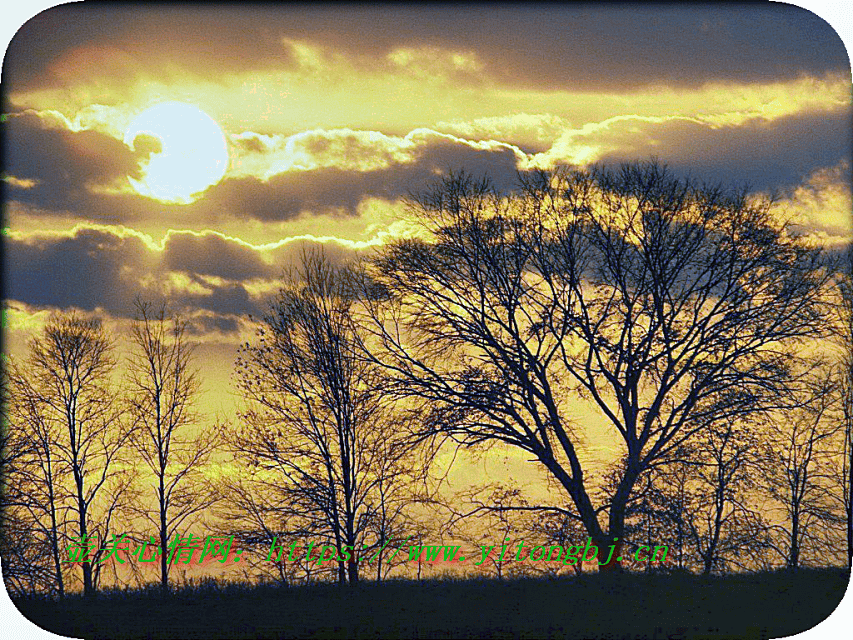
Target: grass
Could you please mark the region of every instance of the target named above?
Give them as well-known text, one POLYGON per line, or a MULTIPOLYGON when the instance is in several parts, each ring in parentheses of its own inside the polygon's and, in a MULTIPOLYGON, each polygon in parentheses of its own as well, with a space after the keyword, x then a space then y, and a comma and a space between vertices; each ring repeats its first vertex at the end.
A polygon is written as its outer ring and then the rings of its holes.
POLYGON ((706 577, 687 575, 591 575, 553 579, 392 581, 379 584, 367 582, 353 589, 325 583, 292 588, 209 583, 181 588, 164 600, 155 589, 103 593, 90 602, 75 594, 62 602, 40 599, 18 599, 15 604, 30 621, 56 634, 80 638, 602 638, 662 639, 703 638, 771 638, 792 635, 812 627, 830 615, 843 597, 850 575, 840 568, 706 577))

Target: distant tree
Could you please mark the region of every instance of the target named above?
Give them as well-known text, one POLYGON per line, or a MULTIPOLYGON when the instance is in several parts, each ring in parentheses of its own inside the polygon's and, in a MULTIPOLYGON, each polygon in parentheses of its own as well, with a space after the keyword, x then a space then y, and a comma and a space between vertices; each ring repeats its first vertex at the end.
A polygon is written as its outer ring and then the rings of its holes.
POLYGON ((837 385, 838 404, 841 410, 837 415, 841 425, 839 432, 841 448, 837 474, 838 486, 837 499, 844 513, 847 565, 849 570, 853 565, 853 248, 848 248, 841 262, 837 280, 836 296, 835 333, 836 344, 840 349, 840 356, 833 372, 837 385))
POLYGON ((130 428, 122 416, 124 407, 112 379, 115 363, 112 356, 113 344, 98 320, 86 320, 73 312, 51 316, 40 334, 30 341, 27 359, 15 370, 16 378, 10 386, 14 404, 25 409, 26 417, 20 424, 30 430, 28 436, 49 502, 52 496, 51 518, 62 516, 62 524, 49 524, 52 547, 59 536, 52 531, 73 523, 76 530, 70 541, 83 546, 91 545, 87 561, 81 563, 83 590, 86 596, 94 596, 103 566, 100 560, 106 552, 112 531, 113 519, 122 503, 129 479, 127 471, 119 464, 130 434, 130 428))
POLYGON ((516 552, 514 543, 520 543, 526 532, 520 517, 523 509, 529 505, 518 487, 501 485, 488 485, 483 487, 474 487, 455 497, 454 501, 469 507, 465 512, 456 512, 448 525, 448 535, 473 547, 467 562, 479 572, 493 575, 501 581, 507 576, 521 575, 526 567, 513 560, 516 552), (482 553, 489 553, 484 558, 482 553))
POLYGON ((302 564, 298 556, 294 561, 290 559, 289 546, 294 541, 302 545, 310 533, 302 532, 292 514, 292 506, 277 489, 278 476, 261 473, 255 468, 241 466, 238 473, 224 473, 216 482, 218 497, 213 509, 221 528, 220 535, 235 535, 234 542, 239 548, 249 552, 242 555, 240 566, 247 581, 276 582, 283 586, 296 583, 310 571, 310 566, 302 564), (280 557, 276 553, 278 549, 284 549, 280 557))
POLYGON ((60 478, 56 450, 56 424, 48 420, 39 396, 30 386, 26 376, 21 373, 16 362, 9 357, 3 372, 3 428, 0 449, 2 460, 0 475, 3 479, 1 536, 3 541, 4 576, 15 592, 55 592, 61 599, 65 593, 65 581, 59 550, 63 543, 60 478))
POLYGON ((366 548, 369 565, 376 566, 375 580, 382 581, 390 571, 409 559, 404 553, 394 552, 395 546, 403 543, 410 532, 418 529, 419 523, 414 509, 419 506, 433 505, 435 489, 430 484, 428 459, 434 453, 423 443, 416 447, 407 437, 413 430, 410 423, 418 417, 399 413, 397 425, 399 432, 395 437, 377 440, 374 445, 375 451, 371 461, 372 474, 375 478, 372 494, 367 502, 369 511, 373 514, 369 521, 367 533, 372 537, 373 543, 366 548))
POLYGON ((798 393, 798 404, 769 422, 771 444, 768 448, 764 469, 767 491, 783 516, 782 523, 773 527, 779 535, 775 548, 783 558, 787 568, 798 569, 806 556, 825 558, 832 549, 832 537, 842 519, 838 516, 832 498, 832 484, 836 475, 831 461, 837 454, 835 446, 839 427, 829 416, 833 401, 837 398, 831 376, 822 375, 798 393))
MULTIPOLYGON (((652 474, 646 473, 638 482, 635 493, 629 501, 626 508, 625 543, 635 550, 644 545, 649 549, 653 549, 657 545, 667 544, 670 532, 673 524, 678 524, 676 505, 670 502, 667 488, 652 481, 652 474)), ((650 561, 642 565, 644 571, 650 572, 656 568, 650 561)))
MULTIPOLYGON (((583 545, 587 542, 586 532, 580 519, 567 508, 564 512, 554 511, 547 511, 534 515, 528 515, 525 530, 530 532, 533 539, 539 541, 548 548, 555 544, 567 549, 571 546, 583 545)), ((570 568, 577 576, 583 572, 583 563, 580 559, 576 564, 569 563, 570 568)), ((551 568, 554 573, 558 572, 562 569, 562 565, 555 563, 551 568)))
POLYGON ((660 536, 655 539, 655 544, 666 544, 669 549, 669 555, 675 568, 680 571, 690 570, 692 566, 691 549, 691 535, 695 530, 693 524, 702 501, 692 486, 695 480, 693 470, 689 464, 678 462, 668 466, 662 466, 651 471, 652 483, 665 503, 661 511, 665 525, 660 536))
MULTIPOLYGON (((193 405, 199 390, 198 372, 192 365, 192 349, 186 338, 186 323, 176 316, 170 316, 165 305, 155 306, 148 302, 136 300, 136 316, 131 329, 132 347, 128 364, 130 414, 135 428, 131 443, 150 473, 156 502, 154 508, 136 508, 158 531, 161 589, 169 591, 168 542, 213 502, 212 492, 205 490, 201 468, 210 455, 214 442, 210 433, 199 428, 193 405)), ((143 498, 138 504, 149 504, 143 498)))
POLYGON ((618 170, 534 172, 521 177, 520 191, 503 197, 487 181, 453 174, 410 202, 421 225, 421 238, 399 240, 386 246, 370 272, 371 292, 367 296, 373 337, 382 347, 369 350, 393 380, 388 390, 432 409, 424 431, 445 434, 468 446, 499 440, 531 454, 564 489, 597 546, 622 545, 627 504, 642 472, 712 425, 767 410, 788 387, 801 344, 826 332, 822 297, 828 277, 819 252, 778 219, 771 202, 746 193, 730 194, 674 178, 658 165, 633 165, 618 170), (624 463, 608 503, 595 505, 582 459, 583 438, 572 418, 577 399, 592 402, 621 444, 624 463))
POLYGON ((241 417, 244 425, 232 437, 232 449, 238 463, 248 468, 248 475, 278 494, 277 507, 297 529, 288 533, 309 532, 314 540, 331 544, 336 552, 339 582, 358 583, 360 559, 377 544, 369 545, 367 537, 372 531, 382 539, 394 533, 393 520, 400 512, 399 493, 417 481, 426 461, 415 454, 404 420, 382 391, 383 378, 379 369, 360 355, 352 308, 359 303, 347 269, 332 266, 321 253, 304 253, 300 268, 291 272, 258 331, 257 342, 244 346, 237 364, 237 383, 248 403, 241 417))
POLYGON ((696 503, 687 526, 700 559, 703 573, 707 575, 713 570, 724 570, 731 567, 746 568, 749 560, 768 546, 767 525, 755 504, 754 497, 758 492, 763 470, 760 465, 758 429, 751 429, 741 423, 726 421, 711 427, 703 435, 692 454, 692 466, 695 476, 693 486, 696 503))

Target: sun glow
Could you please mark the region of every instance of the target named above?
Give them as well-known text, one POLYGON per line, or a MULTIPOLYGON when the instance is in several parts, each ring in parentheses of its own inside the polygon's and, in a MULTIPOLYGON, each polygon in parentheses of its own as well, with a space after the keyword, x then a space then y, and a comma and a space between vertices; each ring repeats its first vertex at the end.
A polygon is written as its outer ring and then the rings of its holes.
POLYGON ((139 136, 152 136, 159 141, 159 149, 153 151, 143 163, 141 180, 128 176, 129 182, 139 194, 165 202, 184 204, 192 203, 201 192, 220 181, 227 169, 229 156, 226 139, 219 125, 208 115, 193 105, 179 102, 164 102, 148 108, 133 119, 124 135, 124 142, 133 149, 139 142, 139 136))

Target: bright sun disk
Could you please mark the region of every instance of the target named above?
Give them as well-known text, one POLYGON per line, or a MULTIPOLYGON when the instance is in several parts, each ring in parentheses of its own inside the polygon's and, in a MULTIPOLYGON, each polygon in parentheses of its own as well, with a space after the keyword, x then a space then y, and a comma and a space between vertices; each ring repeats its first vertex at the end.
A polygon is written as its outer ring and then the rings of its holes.
POLYGON ((179 102, 166 102, 149 107, 134 118, 124 136, 124 142, 133 149, 138 136, 145 134, 158 138, 161 145, 160 151, 152 154, 141 166, 142 176, 140 180, 128 176, 128 180, 138 193, 164 202, 186 204, 193 202, 200 193, 221 180, 228 166, 228 149, 225 135, 217 123, 203 111, 192 105, 179 102))

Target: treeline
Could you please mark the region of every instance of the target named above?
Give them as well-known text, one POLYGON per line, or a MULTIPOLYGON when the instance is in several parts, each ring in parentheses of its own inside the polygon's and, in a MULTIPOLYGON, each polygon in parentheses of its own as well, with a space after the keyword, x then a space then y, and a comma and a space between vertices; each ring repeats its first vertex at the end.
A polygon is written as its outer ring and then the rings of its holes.
MULTIPOLYGON (((321 253, 305 253, 258 324, 255 338, 241 348, 234 375, 242 402, 239 415, 211 426, 196 411, 199 383, 186 323, 163 306, 138 301, 125 361, 117 362, 115 341, 101 323, 71 312, 54 314, 20 359, 8 359, 4 367, 3 492, 2 546, 4 579, 14 593, 96 591, 109 571, 113 581, 152 579, 131 562, 120 576, 116 564, 98 562, 112 536, 134 531, 157 535, 124 540, 157 548, 160 585, 169 589, 168 543, 194 526, 236 537, 245 577, 253 580, 382 579, 395 569, 387 549, 390 541, 437 544, 439 536, 483 545, 523 539, 529 544, 573 544, 587 540, 619 550, 602 570, 620 570, 619 553, 641 544, 669 546, 669 567, 704 572, 851 563, 853 515, 851 511, 853 334, 850 258, 838 260, 800 234, 766 198, 678 180, 657 164, 632 164, 613 170, 535 172, 522 175, 516 192, 499 194, 488 181, 452 173, 409 202, 418 231, 357 264, 334 264, 321 253), (495 445, 519 450, 536 462, 554 500, 543 504, 512 485, 484 485, 450 497, 443 489, 436 455, 459 447, 482 450, 495 445), (361 551, 324 568, 298 560, 263 561, 272 542, 298 539, 361 551), (583 418, 592 412, 609 426, 611 462, 605 472, 589 464, 592 438, 583 418), (97 539, 88 563, 66 563, 69 543, 97 539)), ((554 571, 558 568, 496 561, 487 568, 499 577, 521 571, 554 571)))

